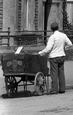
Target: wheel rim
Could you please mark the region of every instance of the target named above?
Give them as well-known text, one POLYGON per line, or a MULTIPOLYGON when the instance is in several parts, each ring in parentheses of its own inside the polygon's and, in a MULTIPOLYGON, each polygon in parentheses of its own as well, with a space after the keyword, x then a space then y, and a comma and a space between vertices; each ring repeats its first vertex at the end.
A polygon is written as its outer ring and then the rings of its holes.
POLYGON ((6 91, 9 97, 13 97, 14 95, 17 91, 17 83, 15 77, 9 76, 11 77, 5 77, 5 79, 6 91))
POLYGON ((35 88, 35 92, 39 95, 40 95, 44 94, 45 86, 44 74, 42 72, 38 72, 35 77, 35 83, 34 81, 35 88))

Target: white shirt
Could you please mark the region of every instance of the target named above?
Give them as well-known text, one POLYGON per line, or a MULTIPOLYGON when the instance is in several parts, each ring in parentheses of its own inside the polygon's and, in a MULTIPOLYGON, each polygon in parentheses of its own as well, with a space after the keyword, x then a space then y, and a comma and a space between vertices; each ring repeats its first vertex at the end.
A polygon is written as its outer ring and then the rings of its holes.
POLYGON ((71 47, 72 45, 72 43, 67 36, 67 35, 61 32, 57 31, 55 31, 49 38, 47 45, 48 46, 44 47, 46 48, 39 52, 39 53, 41 56, 46 54, 47 52, 48 54, 48 58, 51 58, 65 56, 66 55, 65 52, 65 47, 68 46, 66 47, 71 47))

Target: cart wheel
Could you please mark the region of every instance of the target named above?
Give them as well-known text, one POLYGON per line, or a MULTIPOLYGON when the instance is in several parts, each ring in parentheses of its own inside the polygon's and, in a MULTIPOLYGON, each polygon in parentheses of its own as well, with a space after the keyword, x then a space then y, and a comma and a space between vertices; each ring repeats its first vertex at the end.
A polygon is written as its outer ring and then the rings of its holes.
POLYGON ((35 77, 34 86, 35 84, 35 91, 37 94, 38 95, 43 95, 44 94, 46 82, 45 83, 44 74, 42 72, 38 72, 35 77))
POLYGON ((17 83, 15 77, 9 76, 11 77, 5 77, 5 79, 6 91, 9 97, 14 97, 14 95, 17 91, 17 83))

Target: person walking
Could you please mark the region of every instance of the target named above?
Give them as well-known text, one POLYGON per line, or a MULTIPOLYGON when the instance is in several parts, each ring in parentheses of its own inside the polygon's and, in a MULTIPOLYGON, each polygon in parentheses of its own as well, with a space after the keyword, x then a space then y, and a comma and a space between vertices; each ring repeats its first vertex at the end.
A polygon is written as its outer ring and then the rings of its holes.
POLYGON ((50 73, 52 82, 51 85, 51 91, 48 93, 51 94, 65 93, 65 82, 64 67, 64 62, 66 54, 65 53, 65 49, 71 47, 72 45, 72 43, 69 39, 66 34, 61 32, 57 29, 59 29, 58 23, 57 22, 53 22, 51 25, 51 29, 53 32, 53 33, 49 38, 46 46, 43 50, 38 52, 39 55, 42 56, 46 54, 47 54, 50 62, 50 73))

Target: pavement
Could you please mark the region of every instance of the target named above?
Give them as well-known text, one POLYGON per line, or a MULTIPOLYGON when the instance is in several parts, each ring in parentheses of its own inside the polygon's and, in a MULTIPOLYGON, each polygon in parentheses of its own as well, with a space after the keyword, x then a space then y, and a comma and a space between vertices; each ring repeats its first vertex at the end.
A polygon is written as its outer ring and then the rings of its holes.
POLYGON ((73 91, 72 89, 70 90, 66 90, 65 94, 50 95, 36 96, 28 96, 13 98, 6 98, 0 97, 0 115, 73 115, 73 91))

